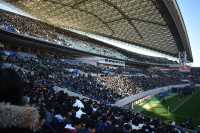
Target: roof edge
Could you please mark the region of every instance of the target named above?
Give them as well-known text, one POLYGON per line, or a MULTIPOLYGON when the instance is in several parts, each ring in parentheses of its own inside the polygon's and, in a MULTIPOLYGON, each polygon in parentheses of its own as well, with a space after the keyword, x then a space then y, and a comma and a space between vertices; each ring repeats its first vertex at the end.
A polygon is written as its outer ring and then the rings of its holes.
POLYGON ((191 48, 189 39, 186 28, 183 17, 181 13, 180 9, 176 0, 160 0, 163 2, 167 9, 175 25, 180 37, 180 40, 182 44, 183 49, 180 49, 180 51, 186 51, 188 58, 189 61, 192 62, 193 62, 193 58, 191 48))

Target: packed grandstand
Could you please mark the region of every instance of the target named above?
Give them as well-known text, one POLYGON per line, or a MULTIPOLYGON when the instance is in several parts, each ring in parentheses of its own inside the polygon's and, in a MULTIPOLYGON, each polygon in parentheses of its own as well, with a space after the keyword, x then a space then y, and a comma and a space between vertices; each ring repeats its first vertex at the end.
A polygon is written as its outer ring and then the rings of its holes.
MULTIPOLYGON (((156 117, 152 117, 136 111, 131 106, 150 96, 157 95, 161 96, 166 92, 175 92, 182 96, 191 95, 198 91, 195 85, 200 83, 200 68, 187 68, 187 70, 181 71, 179 61, 173 61, 166 58, 149 56, 132 52, 113 46, 107 44, 98 40, 78 34, 68 30, 48 24, 46 22, 27 17, 0 9, 0 83, 1 87, 0 94, 0 132, 12 131, 27 132, 50 133, 138 133, 146 132, 151 133, 178 133, 195 132, 197 126, 192 123, 191 119, 186 119, 178 123, 172 120, 167 122, 164 120, 156 117), (127 101, 126 105, 123 107, 115 105, 122 100, 127 101), (161 87, 168 87, 173 86, 166 91, 161 87), (136 101, 130 98, 139 95, 136 101), (154 93, 153 90, 162 90, 154 94, 154 93), (131 99, 128 102, 127 97, 131 99), (151 91, 153 93, 147 94, 151 91)), ((188 60, 192 62, 192 58, 189 46, 177 46, 180 50, 185 50, 188 55, 188 60)), ((164 53, 170 54, 169 48, 165 48, 168 50, 163 49, 164 53)), ((175 58, 179 54, 171 53, 175 58)), ((82 4, 82 0, 75 4, 82 4)), ((21 4, 18 0, 15 5, 21 4)), ((108 4, 107 0, 101 0, 108 4)), ((146 22, 148 23, 155 24, 155 22, 146 22)), ((56 4, 56 0, 51 2, 56 4)), ((117 8, 117 4, 113 7, 117 8)), ((185 36, 181 36, 178 40, 185 36)))

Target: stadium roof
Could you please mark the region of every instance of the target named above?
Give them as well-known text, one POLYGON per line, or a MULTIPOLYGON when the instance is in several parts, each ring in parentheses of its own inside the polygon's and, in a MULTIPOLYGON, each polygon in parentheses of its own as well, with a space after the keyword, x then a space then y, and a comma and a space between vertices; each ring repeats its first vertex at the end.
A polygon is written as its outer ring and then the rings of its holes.
POLYGON ((72 28, 108 37, 129 43, 135 45, 147 48, 176 57, 178 57, 179 51, 186 51, 189 60, 193 62, 193 59, 189 41, 184 23, 179 9, 177 4, 175 0, 14 0, 4 0, 13 4, 34 16, 45 22, 58 26, 62 28, 72 28))

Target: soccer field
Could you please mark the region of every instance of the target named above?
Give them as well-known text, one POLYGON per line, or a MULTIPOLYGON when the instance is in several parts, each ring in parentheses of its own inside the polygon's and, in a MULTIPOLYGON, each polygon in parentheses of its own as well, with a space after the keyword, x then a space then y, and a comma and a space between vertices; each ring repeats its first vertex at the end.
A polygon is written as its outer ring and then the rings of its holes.
POLYGON ((185 96, 181 96, 174 94, 171 95, 165 98, 165 100, 156 98, 157 97, 153 97, 148 100, 147 100, 140 104, 135 106, 136 111, 142 112, 143 113, 149 116, 156 117, 158 117, 166 121, 170 121, 173 120, 179 123, 184 121, 190 118, 192 118, 193 123, 196 125, 200 125, 200 90, 197 91, 191 95, 185 96))

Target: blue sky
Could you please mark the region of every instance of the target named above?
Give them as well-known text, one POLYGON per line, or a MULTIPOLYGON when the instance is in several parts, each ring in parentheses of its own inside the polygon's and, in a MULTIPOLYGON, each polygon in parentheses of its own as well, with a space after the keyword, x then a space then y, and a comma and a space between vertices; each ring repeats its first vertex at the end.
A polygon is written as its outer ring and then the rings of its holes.
POLYGON ((177 0, 183 16, 187 30, 190 41, 190 43, 192 50, 194 61, 195 62, 191 65, 194 66, 199 66, 200 68, 200 0, 177 0))

